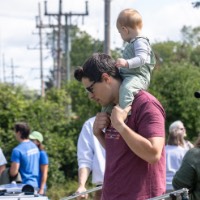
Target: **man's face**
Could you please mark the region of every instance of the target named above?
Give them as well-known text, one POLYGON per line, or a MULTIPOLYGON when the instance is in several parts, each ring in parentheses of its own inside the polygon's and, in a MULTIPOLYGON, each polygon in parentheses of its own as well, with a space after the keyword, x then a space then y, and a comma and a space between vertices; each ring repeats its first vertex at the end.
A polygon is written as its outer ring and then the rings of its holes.
POLYGON ((19 132, 14 132, 15 137, 17 141, 20 141, 21 135, 22 134, 18 131, 19 132))
POLYGON ((102 106, 106 106, 111 103, 112 103, 112 94, 111 85, 106 80, 102 79, 102 82, 97 82, 91 81, 87 78, 82 78, 82 83, 88 93, 89 98, 97 102, 98 103, 102 106))

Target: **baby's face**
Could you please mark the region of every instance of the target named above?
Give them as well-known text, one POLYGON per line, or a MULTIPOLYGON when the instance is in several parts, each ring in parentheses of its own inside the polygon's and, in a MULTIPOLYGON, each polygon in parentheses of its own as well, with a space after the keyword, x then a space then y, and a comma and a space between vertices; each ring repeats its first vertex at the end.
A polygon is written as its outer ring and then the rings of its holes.
POLYGON ((137 27, 133 28, 125 26, 123 26, 119 24, 117 24, 117 28, 119 33, 120 33, 121 36, 124 41, 129 42, 133 39, 140 34, 141 30, 137 27))
POLYGON ((119 34, 120 32, 121 38, 125 41, 129 41, 128 34, 128 30, 125 26, 121 26, 121 25, 117 23, 117 27, 119 34))

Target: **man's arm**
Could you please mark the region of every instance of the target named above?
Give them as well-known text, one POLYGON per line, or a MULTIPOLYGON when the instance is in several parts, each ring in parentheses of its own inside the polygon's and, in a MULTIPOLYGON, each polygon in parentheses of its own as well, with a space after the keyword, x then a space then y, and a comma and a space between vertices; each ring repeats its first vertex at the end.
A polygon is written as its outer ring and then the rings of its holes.
POLYGON ((141 38, 137 39, 134 43, 134 45, 135 57, 132 58, 127 60, 129 67, 130 68, 136 68, 141 66, 145 64, 146 63, 150 63, 150 54, 151 48, 147 40, 143 38, 141 38))
POLYGON ((0 168, 0 176, 2 172, 6 169, 6 165, 1 165, 0 168))
MULTIPOLYGON (((76 192, 79 193, 86 191, 86 183, 89 175, 92 168, 94 154, 93 139, 93 123, 94 119, 92 118, 91 118, 84 123, 78 139, 77 149, 78 167, 79 165, 78 176, 78 188, 76 192)), ((87 195, 83 195, 79 197, 77 197, 78 200, 82 198, 86 199, 89 196, 87 195)))
POLYGON ((161 157, 162 150, 165 142, 165 139, 162 137, 155 137, 149 138, 147 139, 138 134, 131 129, 124 123, 120 128, 120 133, 122 137, 123 137, 130 149, 137 155, 144 160, 150 163, 151 164, 156 163, 161 157))
POLYGON ((46 165, 40 165, 41 175, 42 173, 40 188, 38 192, 40 194, 44 194, 44 188, 47 181, 48 173, 48 164, 44 164, 46 165))
MULTIPOLYGON (((86 191, 86 186, 85 186, 89 175, 90 173, 90 169, 86 167, 82 167, 84 168, 80 168, 78 172, 78 182, 79 186, 76 192, 79 193, 86 191)), ((77 196, 77 200, 83 199, 83 198, 87 199, 88 195, 82 195, 78 197, 77 196)))
POLYGON ((0 176, 1 174, 6 168, 6 166, 7 162, 5 157, 3 153, 1 147, 0 150, 0 176))
POLYGON ((163 137, 156 137, 146 138, 137 133, 127 126, 124 121, 124 113, 122 109, 118 106, 115 106, 112 112, 111 117, 112 126, 119 132, 131 150, 138 156, 149 163, 152 164, 156 162, 161 158, 161 154, 165 143, 165 138, 163 137))
POLYGON ((17 175, 19 171, 19 165, 20 167, 19 163, 13 162, 11 163, 10 172, 10 176, 13 177, 17 176, 17 175))

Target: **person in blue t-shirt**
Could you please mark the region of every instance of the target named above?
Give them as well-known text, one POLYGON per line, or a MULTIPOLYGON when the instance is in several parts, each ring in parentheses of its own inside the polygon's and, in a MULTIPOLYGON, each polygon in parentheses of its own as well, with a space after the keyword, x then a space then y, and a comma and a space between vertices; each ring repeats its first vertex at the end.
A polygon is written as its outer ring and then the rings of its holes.
POLYGON ((20 173, 22 179, 22 183, 30 185, 34 187, 34 188, 38 188, 38 184, 39 168, 39 158, 40 154, 38 149, 36 145, 31 141, 29 139, 30 130, 29 125, 23 122, 19 122, 14 125, 14 129, 16 140, 20 143, 12 150, 11 161, 10 174, 11 178, 15 177, 20 173))
POLYGON ((40 153, 39 168, 39 172, 38 183, 39 189, 38 193, 42 195, 45 195, 47 188, 46 184, 48 175, 48 167, 49 163, 48 156, 45 150, 44 151, 44 146, 42 145, 43 139, 44 141, 43 136, 40 132, 36 131, 33 131, 29 136, 30 139, 38 146, 40 153))

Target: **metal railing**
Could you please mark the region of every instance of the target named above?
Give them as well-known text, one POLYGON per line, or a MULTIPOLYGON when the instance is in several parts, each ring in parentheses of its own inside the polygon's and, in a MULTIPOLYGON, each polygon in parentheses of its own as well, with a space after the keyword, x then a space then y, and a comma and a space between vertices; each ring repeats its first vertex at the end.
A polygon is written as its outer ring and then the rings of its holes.
POLYGON ((87 194, 92 192, 97 191, 103 188, 101 187, 103 186, 99 186, 94 188, 93 188, 89 190, 87 190, 84 192, 79 193, 75 193, 67 197, 62 198, 61 200, 68 200, 73 199, 79 196, 87 194))
POLYGON ((171 200, 175 200, 179 197, 180 200, 189 200, 189 198, 188 194, 189 190, 185 188, 178 190, 168 193, 165 194, 160 196, 148 199, 149 200, 162 200, 167 198, 168 199, 170 198, 171 200))
MULTIPOLYGON (((188 192, 189 190, 185 188, 178 190, 168 193, 165 194, 160 196, 148 199, 146 200, 162 200, 166 199, 177 200, 175 199, 179 198, 179 200, 189 200, 188 192)), ((87 194, 102 189, 102 186, 99 186, 94 188, 84 191, 86 192, 76 193, 75 193, 67 197, 62 198, 59 200, 68 200, 73 199, 79 196, 87 194)))

